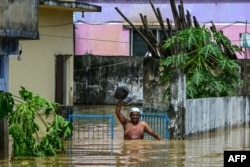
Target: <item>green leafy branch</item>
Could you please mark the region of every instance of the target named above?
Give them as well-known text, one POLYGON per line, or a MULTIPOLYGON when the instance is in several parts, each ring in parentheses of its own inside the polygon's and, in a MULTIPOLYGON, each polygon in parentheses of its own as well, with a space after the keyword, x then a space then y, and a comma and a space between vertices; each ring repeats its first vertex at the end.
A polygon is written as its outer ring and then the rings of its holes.
POLYGON ((13 139, 13 156, 47 156, 56 155, 58 151, 64 151, 63 139, 65 139, 71 135, 73 127, 71 123, 61 116, 56 114, 55 111, 57 107, 56 103, 48 101, 48 100, 38 95, 27 90, 22 86, 20 92, 19 90, 20 97, 14 96, 10 93, 6 92, 0 92, 0 119, 7 118, 9 122, 9 133, 13 139), (39 139, 39 130, 40 128, 34 119, 38 118, 47 129, 47 133, 39 139), (42 112, 47 117, 51 115, 54 116, 52 123, 47 122, 42 116, 42 112))

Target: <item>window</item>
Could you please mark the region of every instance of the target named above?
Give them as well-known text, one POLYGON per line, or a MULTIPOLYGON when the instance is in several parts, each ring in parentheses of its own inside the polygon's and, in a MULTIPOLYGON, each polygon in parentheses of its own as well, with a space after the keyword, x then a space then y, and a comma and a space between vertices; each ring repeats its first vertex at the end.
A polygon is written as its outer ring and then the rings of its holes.
MULTIPOLYGON (((145 54, 146 54, 148 50, 148 46, 146 42, 145 41, 136 30, 132 29, 131 28, 130 39, 130 49, 131 47, 130 54, 132 56, 145 56, 145 54)), ((162 30, 160 29, 152 29, 152 32, 155 37, 156 38, 158 42, 160 42, 162 35, 162 30)))

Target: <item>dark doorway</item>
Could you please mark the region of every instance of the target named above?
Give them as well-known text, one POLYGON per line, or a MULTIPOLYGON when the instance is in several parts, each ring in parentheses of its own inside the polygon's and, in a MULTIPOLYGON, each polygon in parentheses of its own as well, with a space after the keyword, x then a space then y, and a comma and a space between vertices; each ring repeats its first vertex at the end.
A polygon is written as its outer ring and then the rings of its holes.
POLYGON ((64 65, 65 59, 63 55, 59 55, 57 56, 56 57, 56 74, 55 78, 56 76, 55 83, 55 102, 60 103, 58 104, 63 104, 64 102, 64 95, 63 91, 64 85, 64 65))

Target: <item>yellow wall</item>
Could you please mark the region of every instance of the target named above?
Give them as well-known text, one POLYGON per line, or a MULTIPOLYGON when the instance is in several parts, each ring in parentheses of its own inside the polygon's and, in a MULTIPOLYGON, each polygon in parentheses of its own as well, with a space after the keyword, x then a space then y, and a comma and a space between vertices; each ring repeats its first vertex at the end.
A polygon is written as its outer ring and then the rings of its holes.
POLYGON ((17 96, 20 89, 20 86, 24 86, 29 90, 38 94, 52 101, 56 100, 55 99, 55 55, 69 55, 66 63, 67 69, 65 76, 67 76, 66 81, 66 86, 64 90, 66 97, 64 104, 72 105, 73 101, 73 26, 72 22, 73 18, 73 13, 69 11, 58 10, 54 10, 43 8, 39 8, 39 26, 40 40, 26 40, 20 41, 22 48, 22 60, 20 61, 17 60, 17 56, 10 56, 9 63, 9 91, 17 96))

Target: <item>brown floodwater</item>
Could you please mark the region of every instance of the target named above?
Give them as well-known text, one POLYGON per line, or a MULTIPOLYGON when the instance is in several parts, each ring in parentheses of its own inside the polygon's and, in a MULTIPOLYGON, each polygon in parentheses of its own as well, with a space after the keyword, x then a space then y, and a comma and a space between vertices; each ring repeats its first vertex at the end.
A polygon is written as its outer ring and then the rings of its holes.
MULTIPOLYGON (((71 140, 65 141, 66 153, 51 157, 29 157, 17 159, 10 156, 1 156, 0 167, 107 167, 111 166, 118 167, 192 167, 223 167, 224 160, 223 159, 223 155, 224 151, 235 150, 250 150, 250 128, 248 125, 234 128, 227 129, 186 138, 185 140, 180 140, 176 141, 170 140, 159 141, 155 140, 142 140, 124 141, 122 133, 123 131, 121 126, 117 120, 115 122, 114 139, 90 138, 81 139, 73 138, 71 140)), ((10 147, 10 153, 11 151, 11 145, 10 147)))

